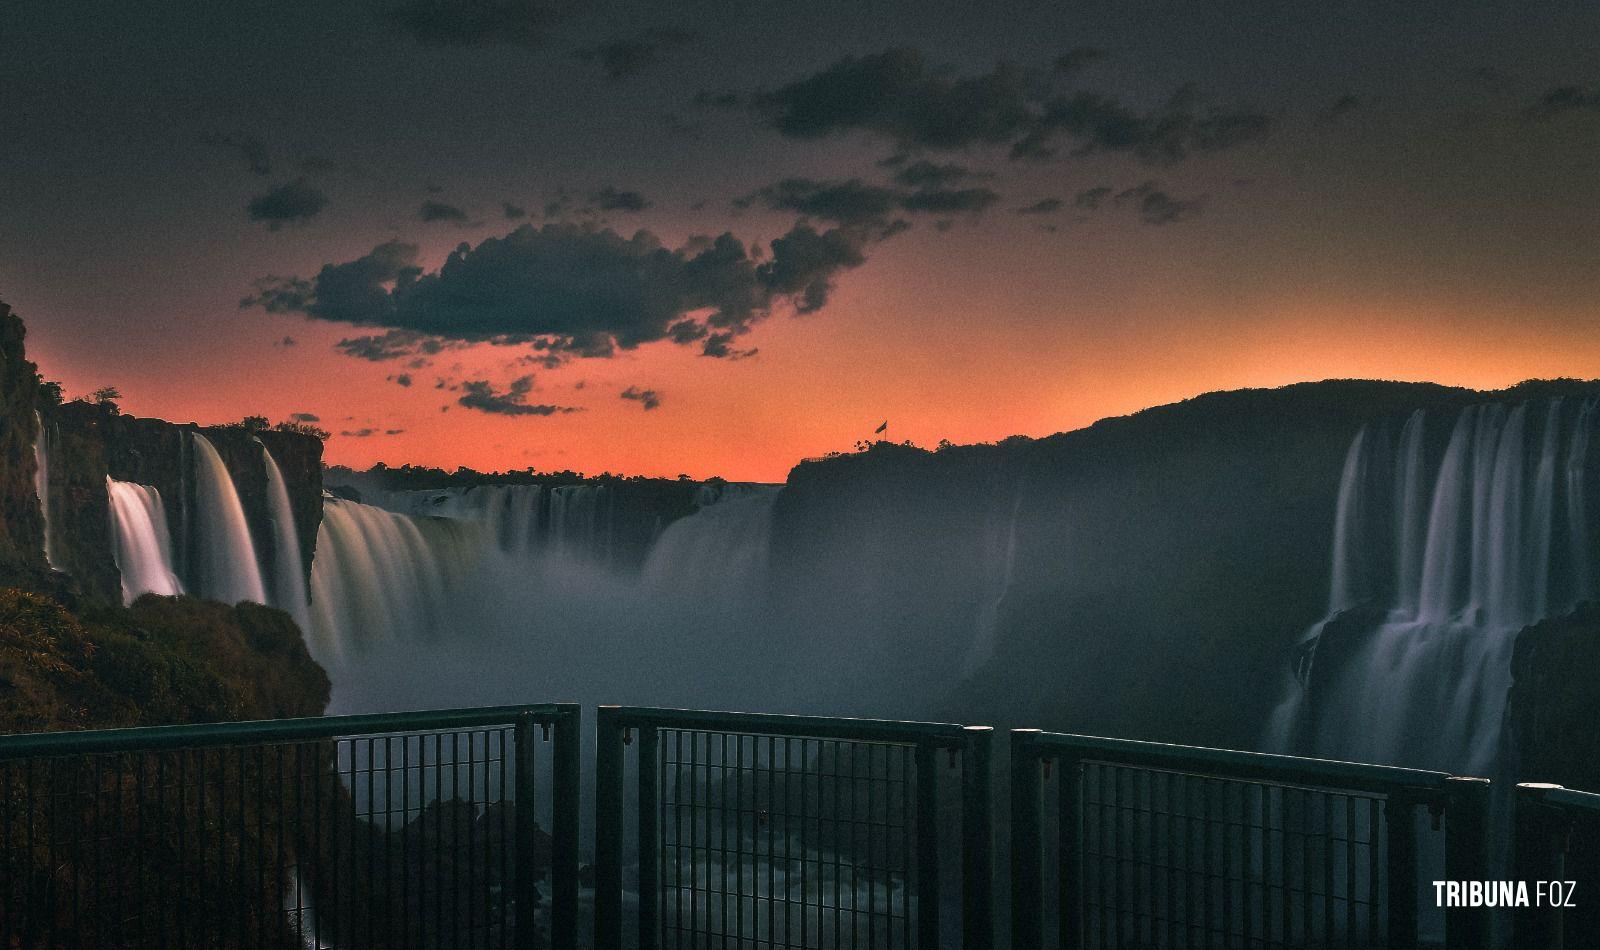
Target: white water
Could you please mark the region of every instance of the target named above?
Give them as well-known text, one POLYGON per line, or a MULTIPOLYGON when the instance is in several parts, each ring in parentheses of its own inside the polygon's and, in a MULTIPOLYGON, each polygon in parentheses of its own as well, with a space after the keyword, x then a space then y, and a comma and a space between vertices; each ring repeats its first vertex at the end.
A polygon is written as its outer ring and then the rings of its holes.
POLYGON ((1378 471, 1369 431, 1358 433, 1347 456, 1339 489, 1328 617, 1312 629, 1305 657, 1316 655, 1316 641, 1329 621, 1352 607, 1379 608, 1384 618, 1338 670, 1324 672, 1306 661, 1274 718, 1267 743, 1276 750, 1486 774, 1496 763, 1515 635, 1526 626, 1569 609, 1593 594, 1582 474, 1595 411, 1592 399, 1577 407, 1558 399, 1534 403, 1470 406, 1457 414, 1429 485, 1423 448, 1426 420, 1417 413, 1402 428, 1392 467, 1378 471), (1368 506, 1377 492, 1395 498, 1389 533, 1368 506), (1392 564, 1392 584, 1372 583, 1382 564, 1392 564), (1567 536, 1560 546, 1555 541, 1563 522, 1567 536))
POLYGON ((110 506, 114 559, 121 575, 123 600, 126 605, 146 592, 169 596, 183 593, 183 587, 173 568, 172 548, 164 506, 159 492, 154 487, 108 479, 107 488, 110 506))
POLYGON ((195 487, 194 547, 190 566, 197 596, 229 603, 244 601, 268 603, 260 567, 240 499, 229 472, 216 450, 204 435, 195 432, 191 434, 194 451, 195 487))
POLYGON ((35 482, 36 495, 40 505, 43 527, 43 550, 47 565, 53 568, 56 566, 51 529, 49 479, 49 432, 39 412, 35 411, 37 436, 34 446, 34 452, 36 465, 35 482))
POLYGON ((286 484, 279 467, 265 445, 260 445, 267 478, 269 511, 272 522, 275 553, 274 563, 272 604, 290 613, 302 631, 310 629, 307 588, 303 571, 302 550, 286 484))

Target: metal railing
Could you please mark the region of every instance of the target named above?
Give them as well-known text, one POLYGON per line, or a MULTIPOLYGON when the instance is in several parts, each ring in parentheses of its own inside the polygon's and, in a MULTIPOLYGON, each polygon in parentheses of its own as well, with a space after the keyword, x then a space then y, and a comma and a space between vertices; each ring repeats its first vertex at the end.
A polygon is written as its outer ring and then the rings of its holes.
POLYGON ((920 948, 956 945, 987 950, 992 944, 992 840, 989 784, 991 728, 945 724, 600 706, 597 719, 596 948, 618 950, 624 942, 624 887, 638 893, 637 944, 641 950, 688 947, 920 948), (625 881, 625 814, 630 796, 636 808, 637 880, 625 881), (959 804, 948 805, 941 795, 941 771, 960 767, 959 804), (941 904, 960 876, 959 931, 941 904), (631 797, 625 779, 625 745, 637 747, 637 779, 631 797), (947 857, 956 848, 941 831, 954 825, 960 827, 960 862, 947 857))
MULTIPOLYGON (((1011 732, 1013 947, 1025 950, 1051 945, 1067 948, 1139 946, 1144 948, 1415 947, 1419 942, 1419 827, 1431 816, 1446 879, 1482 880, 1487 863, 1488 781, 1427 771, 1022 730, 1011 732), (1050 773, 1057 775, 1053 812, 1045 810, 1050 773)), ((1459 908, 1445 912, 1446 943, 1451 948, 1483 947, 1489 935, 1483 908, 1459 908)))
POLYGON ((11 947, 141 947, 158 946, 342 948, 572 946, 577 915, 579 710, 571 704, 0 736, 0 945, 11 947), (548 759, 548 792, 538 779, 540 759, 548 759), (539 821, 541 794, 549 803, 547 825, 539 821))
POLYGON ((1518 907, 1513 915, 1514 935, 1512 946, 1534 950, 1557 950, 1569 946, 1591 946, 1600 928, 1600 907, 1592 888, 1600 879, 1600 794, 1578 791, 1551 784, 1527 783, 1515 787, 1513 810, 1513 880, 1527 885, 1528 906, 1518 907))

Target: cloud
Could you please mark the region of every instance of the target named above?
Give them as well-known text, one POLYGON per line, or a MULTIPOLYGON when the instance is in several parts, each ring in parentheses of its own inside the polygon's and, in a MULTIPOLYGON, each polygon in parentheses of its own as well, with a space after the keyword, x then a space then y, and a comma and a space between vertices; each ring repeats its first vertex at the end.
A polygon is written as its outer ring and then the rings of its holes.
POLYGON ((1118 205, 1130 205, 1136 209, 1144 223, 1154 225, 1170 224, 1193 217, 1200 212, 1201 203, 1197 200, 1180 200, 1173 197, 1154 181, 1147 181, 1139 185, 1125 190, 1117 195, 1115 200, 1118 205))
POLYGON ((1081 46, 1072 49, 1057 57, 1053 65, 1054 72, 1059 76, 1065 77, 1076 76, 1093 64, 1109 56, 1108 51, 1101 48, 1086 46, 1081 46))
POLYGON ((276 341, 272 345, 287 348, 297 346, 299 342, 292 336, 287 335, 276 341))
POLYGON ((861 57, 847 57, 804 79, 754 97, 753 106, 769 125, 789 138, 816 139, 859 130, 885 137, 902 152, 963 149, 981 145, 1008 146, 1012 158, 1043 159, 1057 154, 1057 140, 1068 139, 1072 156, 1103 151, 1126 151, 1152 163, 1178 161, 1193 153, 1231 148, 1264 135, 1272 127, 1270 116, 1246 109, 1203 107, 1192 89, 1183 87, 1155 110, 1139 110, 1107 95, 1087 90, 1058 92, 1040 75, 1004 64, 987 73, 965 77, 930 65, 916 49, 901 48, 861 57))
POLYGON ((661 401, 659 391, 652 389, 641 389, 636 386, 630 386, 620 393, 620 398, 639 402, 645 411, 650 411, 659 407, 661 401))
POLYGON ((652 29, 630 38, 619 38, 588 48, 577 50, 573 55, 581 61, 598 63, 609 80, 616 81, 637 74, 655 62, 664 48, 689 42, 694 38, 691 33, 667 29, 652 29))
POLYGON ((1353 94, 1347 93, 1340 96, 1317 114, 1317 119, 1324 123, 1334 121, 1368 104, 1367 102, 1353 94))
POLYGON ((327 196, 319 189, 310 185, 304 178, 275 187, 266 193, 252 198, 246 208, 250 220, 267 222, 271 230, 276 230, 285 223, 309 220, 322 211, 328 203, 327 196))
POLYGON ((1059 198, 1052 197, 1039 200, 1030 205, 1016 209, 1016 214, 1027 215, 1039 215, 1057 212, 1063 207, 1063 201, 1059 198))
POLYGON ((293 412, 289 417, 291 421, 306 423, 315 423, 321 421, 319 416, 313 413, 307 412, 293 412))
POLYGON ((1097 210, 1106 198, 1112 194, 1114 189, 1108 186, 1096 186, 1078 192, 1074 198, 1074 205, 1079 208, 1087 210, 1097 210))
POLYGON ((891 220, 895 212, 944 214, 982 211, 997 201, 999 196, 988 188, 945 189, 931 188, 909 191, 864 183, 859 179, 820 181, 804 178, 783 179, 735 201, 736 206, 747 207, 758 200, 773 210, 787 211, 852 227, 871 226, 879 230, 875 238, 887 237, 898 229, 891 220))
POLYGON ((1579 111, 1600 111, 1600 85, 1589 90, 1577 85, 1565 85, 1550 89, 1535 103, 1527 109, 1525 114, 1530 118, 1544 119, 1579 111))
POLYGON ((419 208, 417 215, 418 219, 425 222, 452 222, 464 225, 468 220, 468 215, 464 210, 456 206, 433 200, 426 200, 419 208))
POLYGON ((649 207, 651 203, 640 192, 629 190, 620 190, 610 185, 606 185, 591 193, 589 197, 599 210, 608 211, 639 212, 649 207))
POLYGON ((456 402, 463 407, 490 414, 513 416, 546 416, 576 412, 579 408, 542 404, 531 404, 527 402, 527 395, 533 388, 533 376, 527 375, 513 380, 504 391, 497 392, 488 380, 468 380, 461 383, 463 394, 456 402))
POLYGON ((508 202, 502 202, 502 208, 504 217, 511 220, 523 218, 527 216, 527 211, 525 207, 508 202))
POLYGON ((817 139, 855 128, 884 135, 903 148, 954 149, 981 143, 995 144, 1010 141, 1029 125, 1028 80, 1022 71, 1003 65, 991 73, 973 77, 952 77, 928 65, 918 49, 899 48, 861 57, 848 56, 812 76, 755 97, 754 106, 777 131, 791 138, 817 139))
POLYGON ((894 174, 894 180, 901 185, 914 188, 941 188, 984 176, 959 164, 940 164, 925 160, 920 160, 902 167, 894 174))
POLYGON ((556 27, 570 15, 574 5, 566 0, 406 0, 382 10, 383 17, 421 43, 436 46, 469 46, 512 45, 531 49, 543 45, 556 27))
POLYGON ((744 99, 739 93, 731 91, 713 92, 709 90, 699 90, 694 97, 695 105, 704 107, 720 109, 733 109, 743 104, 744 99))
POLYGON ((821 231, 802 223, 770 242, 770 255, 759 261, 731 234, 693 238, 678 248, 667 247, 651 231, 639 230, 630 239, 612 230, 559 222, 522 226, 504 236, 456 248, 437 271, 429 274, 415 264, 418 247, 393 240, 354 260, 324 265, 314 278, 268 276, 257 282, 255 292, 241 300, 241 307, 260 307, 269 313, 300 313, 315 319, 382 328, 383 334, 340 341, 342 351, 365 359, 390 359, 435 347, 466 343, 526 344, 557 356, 607 357, 657 340, 700 345, 706 356, 740 355, 729 343, 780 308, 806 314, 824 307, 837 276, 863 263, 866 236, 840 227, 821 231))
POLYGON ((413 376, 409 373, 401 373, 387 377, 387 380, 394 382, 400 386, 408 388, 413 385, 413 376))
POLYGON ((271 175, 272 167, 269 147, 262 139, 249 135, 214 135, 206 139, 207 143, 232 150, 245 160, 252 173, 261 176, 271 175))

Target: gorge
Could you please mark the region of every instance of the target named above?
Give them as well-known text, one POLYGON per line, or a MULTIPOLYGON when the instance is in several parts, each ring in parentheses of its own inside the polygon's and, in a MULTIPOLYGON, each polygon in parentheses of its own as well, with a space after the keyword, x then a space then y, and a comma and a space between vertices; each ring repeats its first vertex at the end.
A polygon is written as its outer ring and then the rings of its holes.
POLYGON ((927 450, 887 443, 796 465, 783 485, 551 474, 325 469, 315 435, 259 427, 182 425, 121 415, 110 405, 49 404, 23 351, 21 321, 6 311, 0 474, 0 581, 82 604, 131 602, 146 593, 265 603, 289 614, 332 681, 331 712, 555 699, 944 718, 1473 770, 1499 763, 1506 720, 1556 714, 1538 706, 1552 690, 1516 692, 1515 677, 1572 682, 1600 671, 1600 650, 1571 645, 1513 660, 1524 628, 1571 613, 1593 597, 1597 461, 1588 450, 1600 384, 1549 380, 1489 393, 1428 384, 1340 381, 1211 394, 1054 436, 927 450))

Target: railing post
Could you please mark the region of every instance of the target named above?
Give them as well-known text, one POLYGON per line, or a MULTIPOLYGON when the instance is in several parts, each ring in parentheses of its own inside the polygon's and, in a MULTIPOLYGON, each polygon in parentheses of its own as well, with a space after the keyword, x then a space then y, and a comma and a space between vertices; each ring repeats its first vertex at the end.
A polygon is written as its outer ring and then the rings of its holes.
POLYGON ((599 706, 597 712, 596 737, 595 919, 594 928, 596 950, 620 950, 622 943, 622 909, 623 795, 624 755, 621 724, 617 721, 620 710, 618 706, 599 706))
POLYGON ((658 773, 659 734, 656 725, 643 725, 639 730, 638 764, 639 830, 639 949, 644 950, 658 950, 660 934, 659 915, 660 890, 659 885, 660 837, 658 773))
POLYGON ((551 944, 558 950, 576 947, 580 862, 581 736, 581 707, 576 704, 561 704, 561 716, 554 723, 552 833, 552 895, 551 944))
POLYGON ((535 718, 530 712, 516 716, 513 739, 515 757, 513 781, 515 804, 514 818, 515 856, 513 891, 515 908, 513 944, 518 950, 532 950, 539 944, 534 907, 538 899, 533 858, 536 849, 535 794, 535 718))
POLYGON ((938 765, 938 746, 930 742, 920 742, 916 749, 917 778, 916 829, 917 842, 916 877, 918 944, 919 950, 939 950, 940 939, 939 820, 938 765))
POLYGON ((965 744, 962 773, 963 829, 963 947, 967 950, 991 950, 994 939, 993 903, 993 844, 991 774, 991 752, 993 728, 988 726, 968 726, 964 728, 965 744))
MULTIPOLYGON (((1445 824, 1445 879, 1451 881, 1488 881, 1489 816, 1491 784, 1487 779, 1468 777, 1451 777, 1446 781, 1445 824)), ((1485 907, 1446 907, 1445 912, 1446 950, 1487 950, 1490 938, 1489 913, 1485 907)))
POLYGON ((1012 729, 1010 735, 1011 795, 1011 909, 1013 950, 1040 950, 1042 943, 1043 885, 1041 867, 1043 856, 1041 763, 1029 742, 1041 732, 1037 729, 1012 729))
MULTIPOLYGON (((1530 890, 1535 882, 1561 880, 1564 876, 1566 835, 1565 825, 1544 801, 1545 793, 1563 786, 1543 783, 1525 783, 1516 785, 1513 824, 1513 878, 1528 883, 1530 890)), ((1512 944, 1518 950, 1561 950, 1564 946, 1564 920, 1561 908, 1532 906, 1518 909, 1513 915, 1514 929, 1512 944)))
POLYGON ((1388 858, 1387 870, 1388 946, 1392 948, 1410 948, 1418 945, 1418 921, 1417 892, 1418 884, 1416 823, 1416 803, 1403 791, 1390 792, 1385 803, 1386 834, 1388 858))

